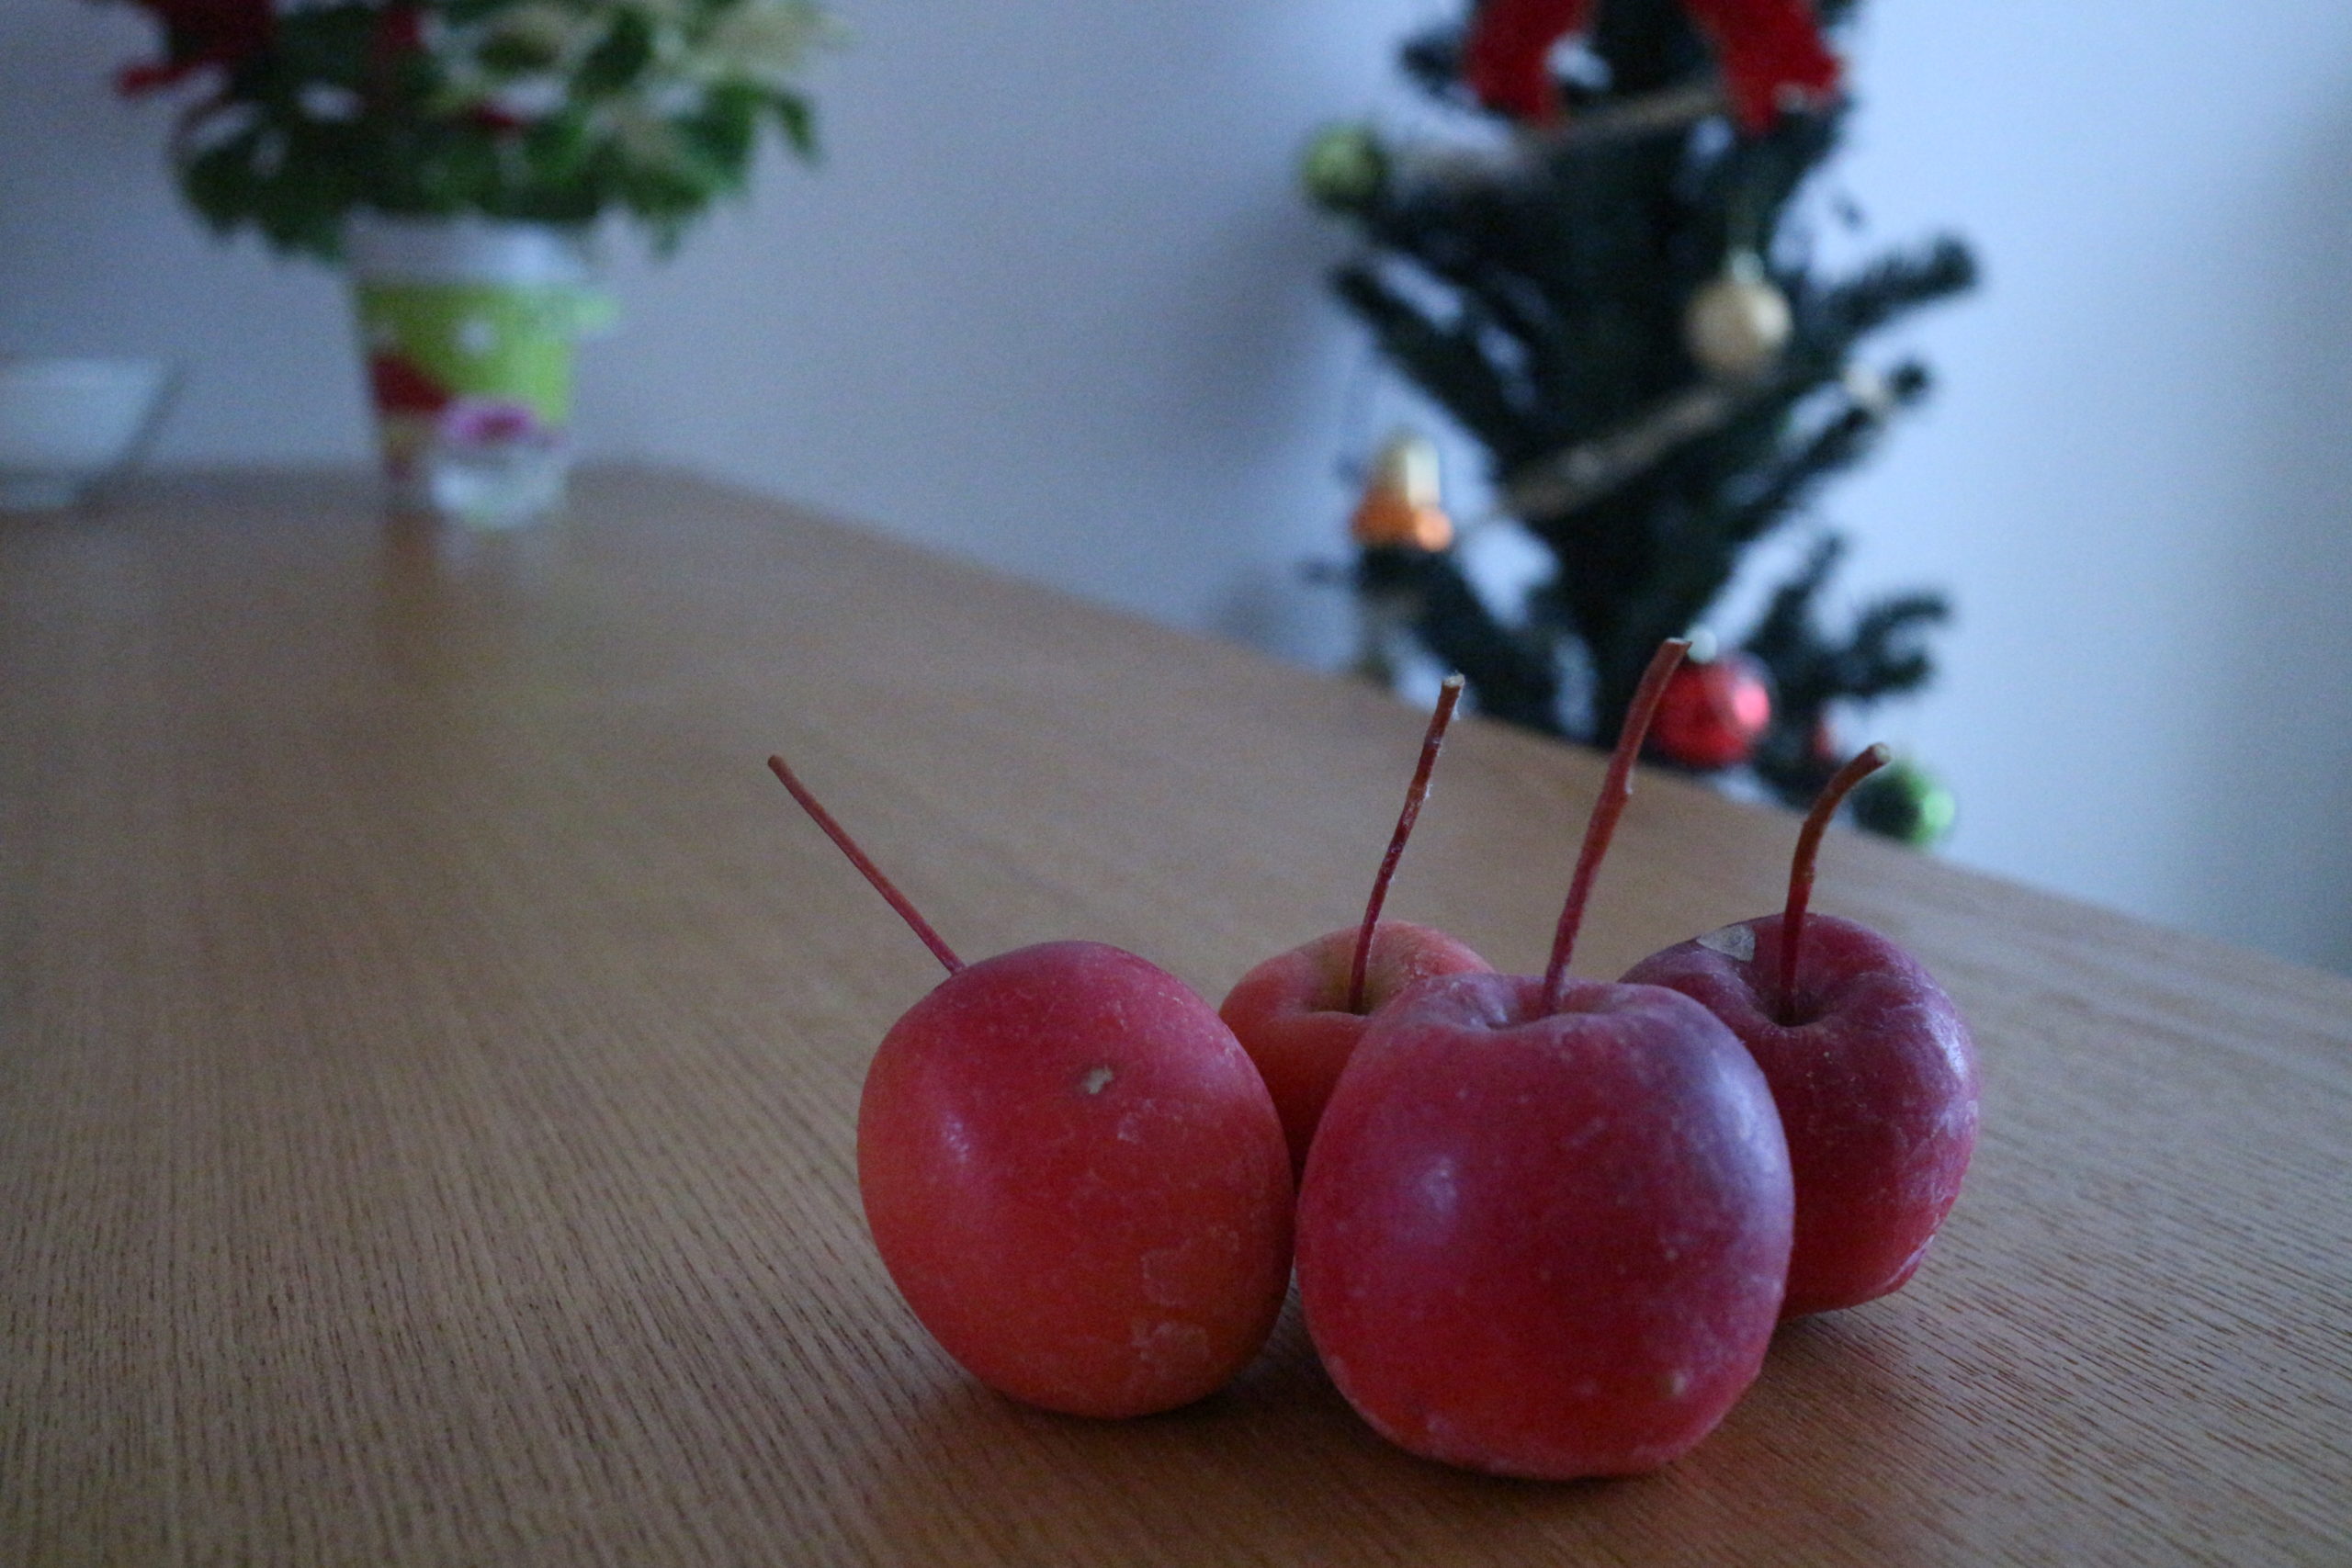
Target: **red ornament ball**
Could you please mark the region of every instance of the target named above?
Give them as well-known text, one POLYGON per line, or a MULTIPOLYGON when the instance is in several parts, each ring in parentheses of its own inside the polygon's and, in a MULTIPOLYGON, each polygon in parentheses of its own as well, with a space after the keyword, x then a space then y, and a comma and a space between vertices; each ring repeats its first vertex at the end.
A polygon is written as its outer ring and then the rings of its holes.
POLYGON ((1772 706, 1770 686, 1761 664, 1745 654, 1732 654, 1703 663, 1687 663, 1678 668, 1663 693, 1651 732, 1651 745, 1657 754, 1685 767, 1711 771, 1732 767, 1747 760, 1770 722, 1772 706))

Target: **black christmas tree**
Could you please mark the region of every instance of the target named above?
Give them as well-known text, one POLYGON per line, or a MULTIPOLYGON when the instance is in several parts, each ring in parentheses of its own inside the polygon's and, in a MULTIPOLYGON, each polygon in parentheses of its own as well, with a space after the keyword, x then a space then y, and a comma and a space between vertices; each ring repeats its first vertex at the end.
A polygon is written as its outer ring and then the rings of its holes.
MULTIPOLYGON (((1971 286, 1971 253, 1947 236, 1825 276, 1796 197, 1838 144, 1849 107, 1824 33, 1849 20, 1856 0, 1484 0, 1462 21, 1408 40, 1401 60, 1419 88, 1452 111, 1500 122, 1506 134, 1401 141, 1358 125, 1326 131, 1308 155, 1309 192, 1358 230, 1364 251, 1336 273, 1336 290, 1389 361, 1486 450, 1500 502, 1548 549, 1555 568, 1520 607, 1489 604, 1442 538, 1360 529, 1356 584, 1440 661, 1463 671, 1484 712, 1606 747, 1658 641, 1702 625, 1753 544, 1807 510, 1818 485, 1863 457, 1888 419, 1928 390, 1928 371, 1910 358, 1872 368, 1856 356, 1861 340, 1913 309, 1971 286)), ((1662 738, 1666 758, 1702 770, 1743 766, 1792 803, 1808 799, 1839 761, 1829 712, 1920 686, 1932 672, 1925 635, 1948 606, 1928 592, 1887 597, 1829 626, 1822 602, 1843 544, 1826 531, 1735 651, 1691 672, 1694 728, 1662 738)), ((1939 810, 1917 773, 1897 773, 1857 815, 1900 837, 1928 838, 1939 810)))

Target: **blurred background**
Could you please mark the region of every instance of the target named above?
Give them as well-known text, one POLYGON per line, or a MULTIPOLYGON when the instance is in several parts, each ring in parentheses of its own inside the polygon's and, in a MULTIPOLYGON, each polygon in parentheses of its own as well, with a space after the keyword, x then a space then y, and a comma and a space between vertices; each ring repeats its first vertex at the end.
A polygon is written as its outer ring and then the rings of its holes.
MULTIPOLYGON (((1984 262, 1982 288, 1901 329, 1939 374, 1935 396, 1817 507, 1854 545, 1841 580, 1859 592, 1930 584, 1956 602, 1930 691, 1879 711, 1871 729, 1932 760, 1962 803, 1951 858, 2165 923, 2352 974, 2352 10, 2338 0, 2279 0, 2253 13, 2221 1, 1876 0, 1848 41, 1859 117, 1827 178, 1866 213, 1871 242, 1960 232, 1984 262)), ((815 172, 769 155, 748 202, 721 210, 665 263, 624 235, 606 250, 623 326, 587 352, 576 433, 588 457, 676 462, 1154 617, 1329 668, 1351 653, 1351 601, 1301 568, 1342 559, 1364 449, 1402 397, 1323 282, 1348 241, 1299 195, 1300 149, 1329 120, 1408 110, 1393 57, 1400 37, 1459 13, 1450 0, 1234 0, 1103 7, 1059 0, 839 0, 851 41, 809 72, 826 154, 815 172)), ((209 237, 178 198, 163 159, 173 105, 118 98, 111 74, 154 46, 142 14, 76 0, 7 0, 0 8, 0 352, 161 355, 188 375, 152 458, 162 465, 363 462, 371 441, 345 288, 333 270, 209 237)), ((1485 506, 1475 461, 1450 448, 1447 500, 1466 518, 1485 506)))

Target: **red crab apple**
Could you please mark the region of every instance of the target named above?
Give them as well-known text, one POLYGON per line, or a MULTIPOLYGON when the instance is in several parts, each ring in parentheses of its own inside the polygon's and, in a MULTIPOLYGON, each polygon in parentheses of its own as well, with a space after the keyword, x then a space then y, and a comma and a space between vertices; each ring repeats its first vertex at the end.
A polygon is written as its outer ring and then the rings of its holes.
POLYGON ((1726 1027, 1688 998, 1662 988, 1568 980, 1565 973, 1585 899, 1630 787, 1630 772, 1659 689, 1684 646, 1668 642, 1645 675, 1593 814, 1544 978, 1467 974, 1426 980, 1395 999, 1374 1021, 1329 1101, 1306 1167, 1298 1218, 1298 1272, 1308 1332, 1342 1395, 1382 1434, 1421 1456, 1499 1473, 1553 1479, 1637 1473, 1668 1463, 1710 1432, 1758 1373, 1779 1312, 1792 1233, 1792 1195, 1786 1147, 1763 1076, 1726 1027))
POLYGON ((950 975, 888 1031, 865 1077, 857 1126, 857 1178, 869 1227, 888 1273, 917 1318, 952 1357, 989 1387, 1046 1409, 1089 1416, 1137 1416, 1186 1404, 1223 1386, 1255 1355, 1270 1333, 1288 1285, 1294 1192, 1280 1122, 1262 1082, 1227 1028, 1197 994, 1141 957, 1099 942, 1053 941, 965 965, 777 758, 776 776, 946 966, 950 975))
POLYGON ((1295 1174, 1303 1171, 1313 1136, 1329 1098, 1362 1036, 1371 1014, 1414 982, 1437 975, 1489 971, 1491 966, 1460 942, 1431 928, 1406 922, 1381 922, 1379 916, 1398 863, 1430 787, 1435 763, 1464 684, 1459 675, 1447 678, 1431 716, 1407 797, 1359 925, 1329 932, 1256 965, 1229 992, 1218 1010, 1264 1078, 1283 1121, 1295 1174))
POLYGON ((1971 1038, 1954 1005, 1924 968, 1894 942, 1854 922, 1806 912, 1820 838, 1845 793, 1888 759, 1884 747, 1872 747, 1848 763, 1822 792, 1800 835, 1784 912, 1729 926, 1645 958, 1624 976, 1627 982, 1668 987, 1695 998, 1729 1027, 1758 1062, 1772 1091, 1789 1144, 1796 1196, 1794 1241, 1783 1315, 1791 1317, 1860 1304, 1894 1291, 1912 1277, 1958 1195, 1973 1149, 1980 1111, 1971 1038))

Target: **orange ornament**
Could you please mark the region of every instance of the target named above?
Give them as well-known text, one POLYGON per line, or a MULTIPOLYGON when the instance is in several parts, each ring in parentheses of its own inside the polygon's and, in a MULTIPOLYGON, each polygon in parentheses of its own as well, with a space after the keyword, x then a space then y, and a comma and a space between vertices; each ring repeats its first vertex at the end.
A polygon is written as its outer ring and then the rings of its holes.
POLYGON ((1351 536, 1358 545, 1368 547, 1396 547, 1435 553, 1450 547, 1454 536, 1453 524, 1441 504, 1437 450, 1426 436, 1408 433, 1394 436, 1382 450, 1369 482, 1350 523, 1351 536))

